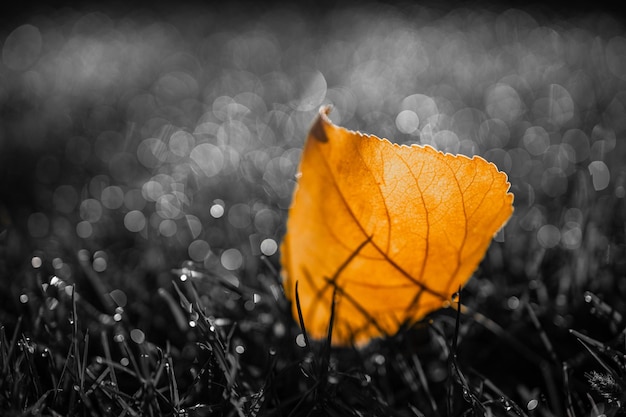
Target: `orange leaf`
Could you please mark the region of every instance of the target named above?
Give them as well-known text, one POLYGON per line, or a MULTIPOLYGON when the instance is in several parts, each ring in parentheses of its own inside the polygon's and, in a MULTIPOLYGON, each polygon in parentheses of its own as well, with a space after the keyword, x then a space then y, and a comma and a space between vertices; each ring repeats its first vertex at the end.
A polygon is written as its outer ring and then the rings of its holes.
POLYGON ((327 335, 333 292, 336 287, 336 301, 332 344, 364 343, 374 337, 395 334, 403 324, 410 324, 448 303, 453 295, 470 277, 484 256, 492 238, 512 214, 513 195, 507 192, 510 186, 506 174, 498 171, 496 166, 479 157, 445 154, 427 146, 401 146, 375 136, 364 135, 333 125, 325 115, 331 110, 325 106, 312 126, 304 148, 300 165, 301 174, 289 214, 286 234, 281 249, 284 284, 287 295, 293 301, 293 314, 297 317, 294 283, 298 282, 298 293, 305 326, 309 336, 319 339, 327 335))

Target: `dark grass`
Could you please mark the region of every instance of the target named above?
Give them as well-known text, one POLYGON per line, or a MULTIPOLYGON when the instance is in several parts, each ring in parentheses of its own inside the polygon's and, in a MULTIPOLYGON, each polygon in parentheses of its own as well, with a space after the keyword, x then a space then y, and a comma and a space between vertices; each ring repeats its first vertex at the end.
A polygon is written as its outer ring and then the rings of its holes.
MULTIPOLYGON (((260 238, 281 239, 290 193, 282 194, 281 183, 293 184, 294 166, 286 167, 275 180, 252 162, 260 150, 271 158, 299 149, 315 110, 295 111, 302 86, 287 89, 279 83, 255 90, 267 103, 253 109, 253 115, 274 129, 277 137, 241 151, 241 166, 208 180, 189 181, 186 196, 192 198, 185 210, 199 218, 212 252, 204 263, 188 261, 190 237, 167 238, 150 228, 145 237, 124 228, 125 208, 106 210, 89 237, 79 238, 74 229, 83 219, 78 203, 65 211, 51 203, 58 186, 71 184, 82 202, 107 185, 118 185, 128 191, 159 173, 173 174, 176 163, 147 167, 136 162, 131 174, 94 155, 78 164, 67 142, 79 135, 95 148, 111 143, 110 154, 123 153, 154 132, 147 127, 169 123, 192 132, 217 96, 237 94, 251 88, 249 76, 231 69, 239 65, 222 44, 258 24, 286 48, 280 50, 281 69, 295 80, 303 66, 320 65, 329 87, 347 82, 354 69, 338 52, 333 60, 312 59, 308 51, 330 43, 348 55, 373 30, 369 43, 386 38, 390 25, 442 22, 449 34, 464 17, 475 23, 484 11, 489 32, 506 7, 492 5, 473 16, 467 8, 449 12, 436 7, 418 19, 415 6, 378 6, 309 14, 298 10, 264 16, 260 23, 234 9, 221 22, 214 13, 170 16, 158 7, 151 12, 111 10, 112 20, 127 17, 140 28, 165 21, 165 38, 178 39, 173 46, 159 38, 159 47, 187 53, 211 70, 194 74, 207 95, 189 101, 152 89, 163 68, 181 66, 192 74, 197 62, 185 55, 174 63, 155 60, 135 79, 122 80, 122 86, 92 88, 82 83, 63 103, 61 114, 16 71, 2 67, 0 167, 0 414, 62 416, 477 416, 611 416, 624 415, 626 356, 624 329, 626 256, 624 192, 624 112, 619 109, 625 80, 608 72, 601 62, 579 62, 574 55, 532 87, 517 86, 528 103, 541 96, 544 84, 567 81, 568 71, 582 70, 591 80, 583 98, 594 96, 593 107, 576 102, 580 114, 568 124, 552 126, 538 107, 510 123, 509 149, 521 143, 526 123, 546 126, 556 146, 565 130, 576 127, 590 135, 596 124, 611 130, 617 138, 614 150, 600 155, 612 172, 609 187, 597 191, 587 169, 591 157, 570 164, 563 193, 543 184, 540 171, 511 177, 517 212, 460 295, 463 310, 443 309, 394 335, 360 348, 329 348, 330 340, 314 341, 303 335, 280 285, 279 254, 263 256, 257 248, 260 238), (240 227, 207 214, 218 198, 228 210, 240 202, 275 214, 270 223, 240 227), (151 91, 161 102, 141 108, 147 116, 127 111, 132 97, 151 91), (219 255, 234 247, 244 256, 243 266, 231 272, 222 266, 219 255), (554 225, 564 233, 561 243, 547 246, 536 237, 545 224, 554 225), (44 213, 50 221, 49 233, 41 234, 28 224, 33 212, 44 213), (362 29, 347 30, 338 17, 345 18, 362 12, 362 29), (271 109, 291 114, 289 121, 262 118, 271 109), (582 233, 577 245, 566 239, 573 221, 582 233), (199 40, 214 32, 223 34, 212 38, 209 47, 199 40), (98 257, 106 260, 106 269, 94 270, 98 257), (298 19, 277 26, 281 15, 298 19), (382 18, 384 24, 371 28, 372 17, 382 18), (60 163, 49 170, 50 155, 60 163), (105 130, 109 141, 97 141, 105 130), (145 131, 127 129, 134 123, 145 131)), ((397 91, 381 90, 374 104, 364 99, 344 124, 404 141, 416 140, 396 129, 393 119, 404 95, 427 91, 423 84, 405 86, 411 68, 397 70, 391 83, 384 76, 377 81, 397 91)), ((620 21, 602 17, 586 17, 572 12, 562 19, 537 7, 529 11, 539 22, 586 39, 581 27, 605 43, 624 29, 620 21)), ((86 12, 48 8, 44 12, 21 13, 20 19, 96 37, 110 24, 98 14, 75 24, 86 12)), ((451 86, 450 73, 428 72, 420 82, 435 84, 428 94, 447 96, 452 106, 484 104, 466 84, 451 86)), ((248 71, 264 72, 269 64, 258 54, 248 71)), ((349 104, 335 103, 339 115, 349 115, 349 104)), ((23 20, 3 28, 3 39, 23 20)), ((377 56, 377 48, 365 49, 360 54, 377 56)), ((502 62, 513 60, 503 47, 502 62)), ((145 32, 146 40, 162 32, 145 32)), ((145 215, 156 214, 148 203, 145 215)), ((358 92, 362 82, 351 85, 358 92)))
MULTIPOLYGON (((303 348, 293 342, 299 330, 281 293, 243 287, 237 288, 204 272, 185 268, 173 271, 171 287, 158 291, 164 301, 150 311, 167 322, 160 340, 133 341, 130 335, 136 319, 125 312, 118 323, 80 295, 80 282, 71 287, 62 281, 46 287, 50 275, 30 270, 20 272, 33 281, 31 299, 17 316, 6 307, 0 335, 0 363, 2 370, 0 405, 6 415, 431 415, 582 415, 589 413, 620 415, 624 389, 624 354, 623 323, 620 313, 591 293, 579 292, 558 313, 553 303, 542 303, 539 294, 551 291, 542 283, 521 293, 521 306, 514 311, 503 307, 503 291, 496 288, 488 298, 474 293, 489 284, 475 278, 463 292, 462 302, 470 307, 466 315, 450 310, 436 313, 428 320, 387 339, 376 341, 362 349, 329 349, 327 342, 308 341, 303 348), (568 326, 556 326, 554 321, 564 310, 569 318, 568 326), (259 300, 252 313, 243 306, 256 296, 259 300), (226 300, 235 300, 235 306, 225 307, 226 300), (237 346, 246 346, 243 353, 237 352, 237 346), (266 313, 271 319, 260 319, 266 313)), ((267 289, 278 289, 278 277, 273 266, 267 265, 267 289)))

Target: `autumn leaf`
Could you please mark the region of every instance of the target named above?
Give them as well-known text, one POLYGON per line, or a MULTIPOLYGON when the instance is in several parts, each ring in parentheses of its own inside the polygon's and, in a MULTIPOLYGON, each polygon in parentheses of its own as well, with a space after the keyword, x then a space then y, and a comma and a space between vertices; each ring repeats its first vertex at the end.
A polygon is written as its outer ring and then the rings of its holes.
POLYGON ((333 293, 337 295, 334 314, 333 345, 362 344, 375 337, 395 334, 403 324, 410 324, 448 303, 455 292, 466 283, 481 261, 495 233, 502 227, 512 214, 513 195, 508 192, 507 176, 481 157, 445 154, 427 146, 393 144, 385 139, 350 131, 332 124, 327 117, 330 107, 323 107, 311 128, 300 161, 300 176, 288 217, 286 235, 280 249, 286 295, 293 301, 293 315, 297 317, 295 298, 296 282, 304 324, 310 337, 319 339, 327 336, 333 293))

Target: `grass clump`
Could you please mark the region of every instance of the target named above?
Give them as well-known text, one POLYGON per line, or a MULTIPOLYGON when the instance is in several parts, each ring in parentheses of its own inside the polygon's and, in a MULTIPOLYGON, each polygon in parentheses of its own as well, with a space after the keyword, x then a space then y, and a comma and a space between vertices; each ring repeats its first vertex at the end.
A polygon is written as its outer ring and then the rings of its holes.
MULTIPOLYGON (((276 272, 268 263, 267 271, 268 285, 255 289, 212 276, 188 263, 173 271, 171 287, 159 291, 163 309, 159 314, 167 315, 173 337, 161 344, 150 341, 144 332, 133 326, 133 318, 118 304, 113 315, 98 313, 96 321, 94 306, 73 286, 54 276, 38 282, 40 299, 32 292, 24 306, 31 306, 33 316, 21 315, 13 325, 0 327, 0 405, 7 415, 243 415, 248 416, 297 415, 509 415, 513 416, 548 415, 564 412, 575 416, 588 411, 616 415, 623 413, 624 371, 623 332, 617 330, 621 317, 594 294, 586 293, 586 320, 595 324, 595 329, 581 329, 588 333, 601 330, 602 342, 574 329, 555 331, 548 315, 536 302, 529 302, 502 319, 518 322, 504 327, 480 313, 473 311, 469 301, 464 312, 449 310, 434 313, 429 320, 386 340, 377 340, 363 348, 329 349, 329 341, 312 341, 302 336, 279 289, 276 272), (559 337, 568 337, 567 345, 559 337)), ((482 287, 480 281, 463 290, 462 300, 478 298, 472 291, 482 287)), ((109 293, 112 302, 124 301, 114 294, 109 293)))

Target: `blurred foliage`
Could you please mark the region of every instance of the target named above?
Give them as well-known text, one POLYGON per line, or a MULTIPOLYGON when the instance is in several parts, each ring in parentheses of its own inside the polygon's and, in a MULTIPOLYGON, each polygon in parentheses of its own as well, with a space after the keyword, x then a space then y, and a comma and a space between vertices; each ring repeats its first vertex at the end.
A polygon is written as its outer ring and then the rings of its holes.
MULTIPOLYGON (((547 416, 598 409, 586 396, 589 355, 569 332, 572 327, 599 339, 623 343, 622 324, 607 308, 625 312, 626 247, 624 237, 626 94, 626 33, 622 22, 603 13, 558 18, 535 9, 453 9, 369 3, 358 7, 334 7, 323 13, 311 13, 289 6, 274 7, 254 15, 235 8, 218 11, 199 6, 174 11, 49 9, 0 28, 0 259, 3 372, 12 364, 24 377, 29 359, 13 364, 9 349, 51 349, 58 357, 48 369, 61 371, 64 356, 80 343, 88 347, 86 358, 106 358, 89 364, 95 376, 114 365, 133 368, 129 391, 147 368, 164 373, 168 355, 174 356, 179 385, 168 392, 189 390, 188 405, 200 398, 218 403, 237 396, 223 393, 220 380, 206 374, 230 375, 226 363, 247 373, 242 391, 260 394, 263 387, 274 387, 265 407, 296 409, 323 397, 326 411, 341 413, 363 386, 376 392, 380 402, 365 409, 373 413, 391 413, 387 407, 410 410, 401 415, 438 414, 451 397, 477 413, 486 390, 505 412, 511 411, 498 386, 530 411, 547 416), (516 211, 462 296, 471 312, 459 331, 459 369, 445 367, 454 327, 452 316, 440 315, 431 328, 377 343, 364 352, 339 352, 319 358, 306 355, 280 289, 277 258, 302 144, 319 105, 333 104, 332 121, 399 142, 429 144, 442 151, 484 156, 510 175, 516 211), (227 359, 220 364, 205 334, 196 329, 201 312, 221 332, 227 359), (165 348, 169 339, 172 351, 135 369, 128 359, 165 348), (306 368, 316 361, 329 366, 330 372, 306 368), (116 344, 110 358, 105 355, 107 336, 116 344), (76 308, 82 328, 68 325, 76 308), (180 311, 182 293, 193 301, 180 311), (312 386, 326 394, 307 398, 312 386), (315 377, 332 381, 320 387, 315 377), (172 278, 185 288, 174 290, 172 278), (463 365, 473 369, 464 377, 463 365)), ((0 405, 15 410, 40 398, 26 395, 18 406, 0 405)), ((592 374, 592 382, 599 387, 609 378, 592 374)))

